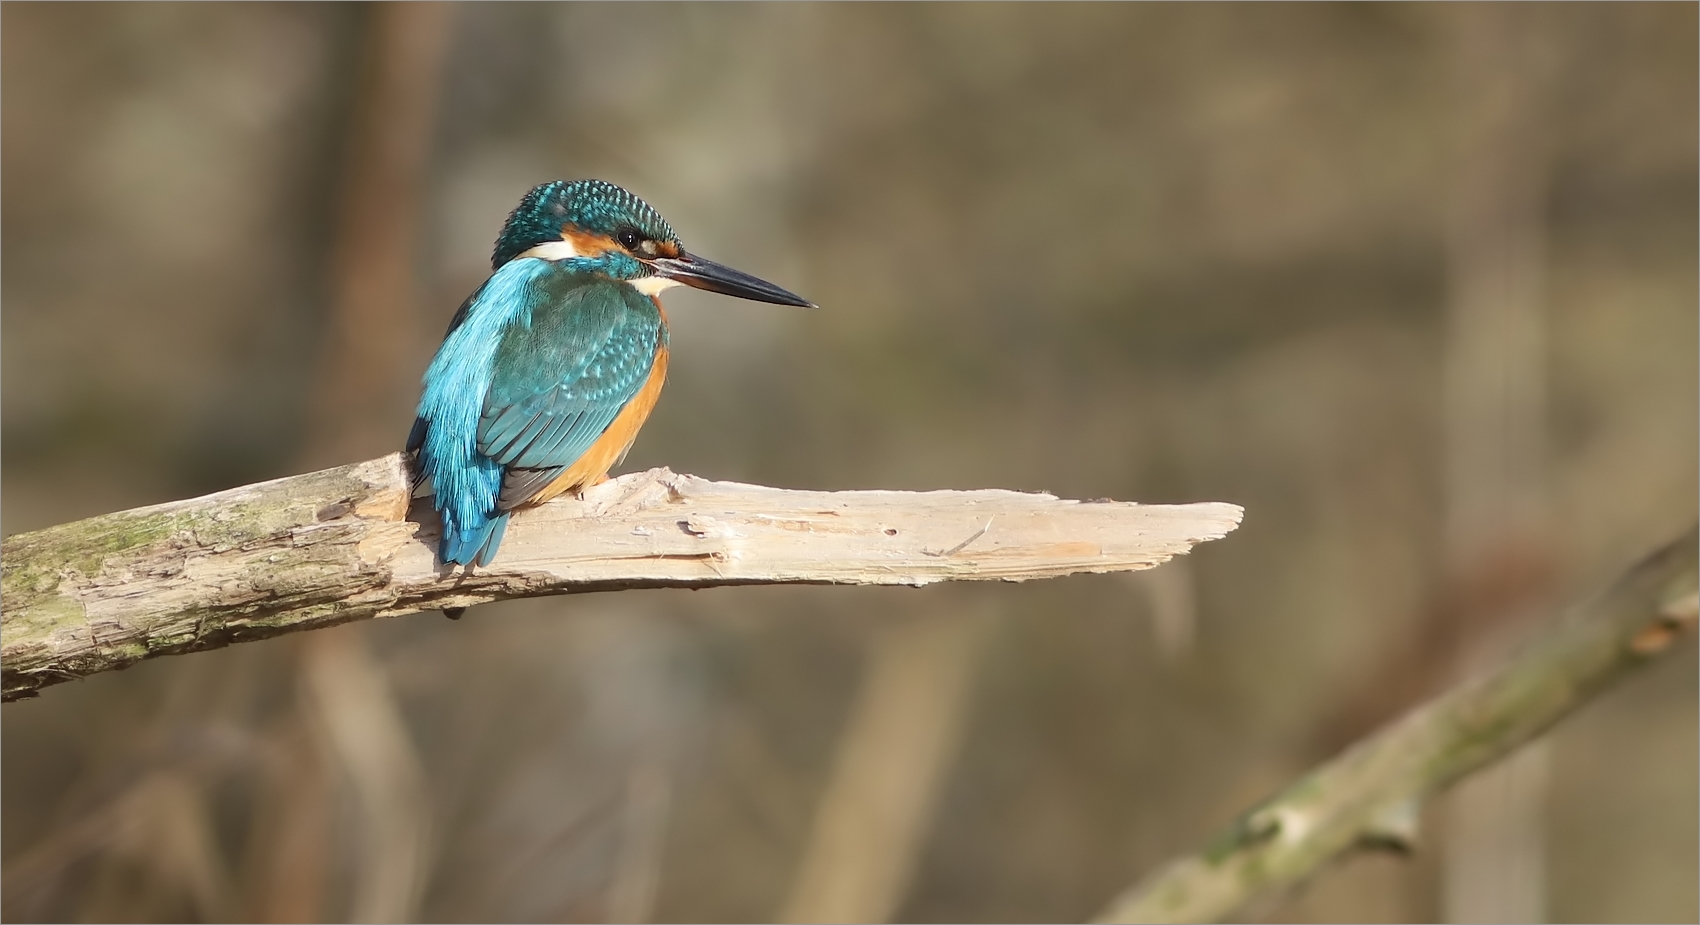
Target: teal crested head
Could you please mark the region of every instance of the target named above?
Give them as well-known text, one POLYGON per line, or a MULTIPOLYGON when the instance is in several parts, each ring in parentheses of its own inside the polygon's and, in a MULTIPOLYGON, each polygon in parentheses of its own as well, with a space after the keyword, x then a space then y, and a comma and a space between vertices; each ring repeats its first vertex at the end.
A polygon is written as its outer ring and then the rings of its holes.
POLYGON ((600 274, 630 283, 650 296, 678 284, 762 302, 813 307, 812 303, 764 280, 686 252, 669 223, 651 205, 628 191, 604 180, 586 180, 545 182, 529 191, 510 215, 497 240, 492 259, 493 270, 522 257, 566 262, 577 271, 600 274))

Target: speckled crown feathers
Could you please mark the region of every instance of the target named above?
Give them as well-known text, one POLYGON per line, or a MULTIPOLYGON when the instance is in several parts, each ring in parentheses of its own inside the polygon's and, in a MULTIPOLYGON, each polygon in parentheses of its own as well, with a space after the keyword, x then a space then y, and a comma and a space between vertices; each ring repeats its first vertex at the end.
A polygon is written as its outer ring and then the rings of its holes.
POLYGON ((648 238, 664 241, 676 241, 677 237, 670 225, 645 201, 621 187, 603 180, 587 179, 571 181, 551 181, 532 188, 510 214, 497 241, 492 257, 492 269, 498 268, 529 248, 560 238, 562 226, 570 225, 587 232, 611 236, 623 225, 631 225, 648 238))

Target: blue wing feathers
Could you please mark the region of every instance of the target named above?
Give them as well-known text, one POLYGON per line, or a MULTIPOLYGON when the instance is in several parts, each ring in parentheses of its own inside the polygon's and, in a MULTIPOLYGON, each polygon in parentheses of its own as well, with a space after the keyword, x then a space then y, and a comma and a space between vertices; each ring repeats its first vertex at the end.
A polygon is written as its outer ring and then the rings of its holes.
POLYGON ((504 533, 509 516, 506 511, 492 517, 487 517, 478 525, 456 525, 462 528, 452 531, 445 528, 440 555, 445 562, 486 565, 494 555, 504 533))
POLYGON ((488 566, 493 559, 504 535, 511 515, 504 511, 492 518, 484 541, 477 552, 476 564, 481 567, 488 566))
POLYGON ((654 301, 613 280, 576 273, 548 261, 522 258, 503 265, 463 306, 426 374, 418 415, 408 446, 419 453, 422 472, 433 480, 444 531, 440 554, 444 562, 487 564, 499 546, 511 508, 527 500, 586 451, 645 382, 665 333, 654 301))

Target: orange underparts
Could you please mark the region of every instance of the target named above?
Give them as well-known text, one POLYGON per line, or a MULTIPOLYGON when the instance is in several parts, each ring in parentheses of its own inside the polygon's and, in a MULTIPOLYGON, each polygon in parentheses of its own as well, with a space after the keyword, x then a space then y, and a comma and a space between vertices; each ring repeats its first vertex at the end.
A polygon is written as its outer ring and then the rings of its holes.
POLYGON ((565 492, 578 490, 604 481, 609 470, 620 461, 632 444, 642 426, 655 407, 665 381, 669 350, 662 344, 658 349, 649 375, 643 386, 626 404, 599 438, 570 466, 557 478, 526 503, 539 504, 565 492))

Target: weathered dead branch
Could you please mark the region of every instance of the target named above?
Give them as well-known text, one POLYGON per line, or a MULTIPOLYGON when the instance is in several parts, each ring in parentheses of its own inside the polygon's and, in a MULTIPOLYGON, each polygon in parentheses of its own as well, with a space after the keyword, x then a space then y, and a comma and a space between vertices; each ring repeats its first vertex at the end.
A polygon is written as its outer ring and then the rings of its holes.
POLYGON ((1148 505, 1060 500, 1052 496, 999 490, 914 492, 810 492, 710 481, 661 469, 631 474, 516 516, 490 569, 444 570, 434 562, 438 526, 427 500, 409 498, 407 465, 400 455, 238 488, 203 497, 116 513, 7 538, 0 554, 0 683, 8 701, 51 684, 129 665, 143 658, 188 652, 356 620, 522 597, 585 591, 775 583, 922 585, 945 580, 1019 580, 1149 568, 1236 528, 1243 511, 1232 504, 1148 505))
POLYGON ((1199 854, 1172 861, 1127 891, 1098 916, 1099 922, 1204 922, 1225 919, 1259 894, 1295 883, 1352 847, 1411 847, 1422 799, 1491 764, 1540 734, 1610 684, 1690 638, 1696 622, 1697 537, 1693 530, 1633 568, 1602 595, 1579 607, 1568 620, 1493 673, 1462 684, 1365 739, 1238 819, 1199 854))

